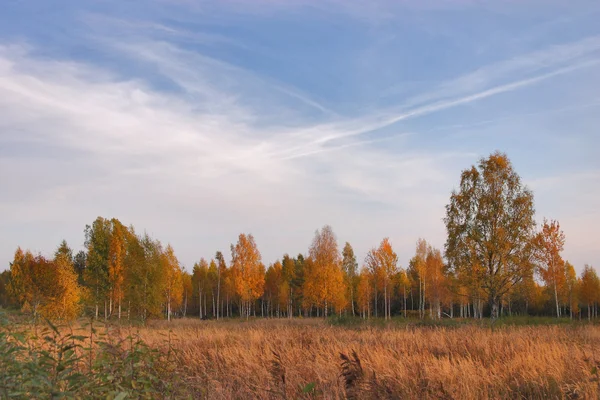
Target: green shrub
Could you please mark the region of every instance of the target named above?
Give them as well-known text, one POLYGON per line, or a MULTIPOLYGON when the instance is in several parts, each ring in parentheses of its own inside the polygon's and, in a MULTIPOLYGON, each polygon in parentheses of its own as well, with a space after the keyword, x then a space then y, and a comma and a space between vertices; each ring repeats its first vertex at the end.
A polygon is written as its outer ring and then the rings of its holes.
POLYGON ((157 398, 187 397, 183 385, 179 384, 172 355, 173 350, 169 341, 166 350, 161 351, 149 348, 136 334, 130 334, 124 337, 118 332, 111 331, 111 327, 104 326, 101 331, 91 323, 85 327, 87 335, 75 335, 72 330, 66 327, 57 327, 48 321, 41 327, 31 327, 9 324, 5 315, 0 313, 0 398, 31 399, 88 398, 94 399, 157 398))

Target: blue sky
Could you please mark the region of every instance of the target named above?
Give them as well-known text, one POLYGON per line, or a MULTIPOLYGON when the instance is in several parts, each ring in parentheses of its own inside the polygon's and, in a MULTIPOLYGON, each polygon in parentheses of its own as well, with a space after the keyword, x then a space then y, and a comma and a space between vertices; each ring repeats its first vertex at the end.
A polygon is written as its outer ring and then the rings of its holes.
POLYGON ((600 267, 599 241, 594 227, 600 226, 600 128, 600 4, 595 1, 490 1, 464 0, 428 1, 279 0, 171 1, 52 1, 3 0, 0 15, 0 256, 5 269, 18 245, 49 255, 64 237, 76 250, 83 247, 83 228, 98 216, 117 218, 172 245, 188 270, 196 260, 227 250, 241 232, 253 233, 266 264, 285 253, 305 253, 316 229, 330 223, 341 242, 350 241, 361 261, 368 250, 389 236, 405 268, 419 236, 442 248, 445 240, 444 209, 452 189, 458 185, 460 172, 497 149, 507 153, 526 184, 534 191, 538 221, 545 217, 559 220, 568 240, 563 254, 581 270, 586 263, 600 267))

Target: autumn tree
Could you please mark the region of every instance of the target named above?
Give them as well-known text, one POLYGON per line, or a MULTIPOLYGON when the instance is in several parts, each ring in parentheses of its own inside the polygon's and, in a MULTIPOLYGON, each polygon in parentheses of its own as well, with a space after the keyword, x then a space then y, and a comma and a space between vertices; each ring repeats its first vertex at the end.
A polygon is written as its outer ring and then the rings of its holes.
POLYGON ((261 256, 252 235, 240 234, 236 245, 231 245, 232 260, 231 267, 236 292, 240 298, 241 302, 241 314, 247 318, 250 316, 251 306, 263 293, 265 281, 265 273, 264 266, 261 261, 261 256))
POLYGON ((287 307, 287 303, 286 300, 288 300, 287 285, 284 285, 285 282, 282 270, 282 263, 279 261, 275 261, 267 270, 265 276, 265 289, 264 293, 267 299, 267 315, 272 316, 280 317, 281 313, 283 307, 287 307))
POLYGON ((427 288, 426 282, 427 270, 427 257, 429 245, 425 239, 419 238, 416 244, 415 256, 409 261, 409 276, 414 277, 414 281, 418 284, 418 293, 419 299, 418 303, 419 307, 419 315, 421 319, 425 317, 425 312, 427 288))
POLYGON ((335 308, 339 313, 345 307, 347 303, 345 286, 343 272, 341 268, 341 258, 338 249, 337 240, 331 227, 326 224, 321 231, 317 230, 315 236, 309 249, 309 257, 306 263, 304 294, 305 300, 317 306, 323 308, 323 314, 326 318, 330 308, 335 308))
POLYGON ((376 287, 378 286, 382 289, 384 297, 384 318, 387 319, 391 318, 391 297, 393 286, 392 278, 397 271, 397 263, 398 259, 397 255, 393 250, 388 238, 384 238, 378 248, 370 250, 366 257, 365 261, 374 278, 376 287))
MULTIPOLYGON (((82 289, 78 282, 78 276, 73 265, 72 251, 61 251, 60 246, 54 258, 54 275, 54 279, 52 287, 52 294, 48 302, 44 307, 44 312, 47 317, 62 320, 72 320, 79 316, 81 312, 82 289)), ((68 247, 64 241, 61 246, 68 247)))
MULTIPOLYGON (((225 308, 225 311, 222 311, 222 315, 229 317, 233 316, 233 305, 236 301, 239 305, 239 299, 236 290, 235 283, 233 275, 231 268, 224 269, 222 280, 222 304, 225 308)), ((264 268, 263 271, 264 274, 264 268)))
POLYGON ((198 304, 199 310, 199 318, 202 319, 206 316, 206 294, 208 290, 209 286, 208 277, 208 262, 202 257, 199 262, 194 264, 192 276, 193 291, 197 297, 198 304))
POLYGON ((429 292, 430 316, 434 318, 441 318, 441 307, 447 287, 446 286, 446 280, 444 274, 444 265, 442 256, 440 250, 429 246, 426 258, 426 265, 427 277, 429 292))
POLYGON ((212 300, 212 317, 215 318, 217 314, 217 292, 220 285, 220 281, 217 262, 213 259, 210 260, 207 279, 209 284, 210 292, 212 300))
POLYGON ((288 318, 293 317, 294 295, 296 291, 296 294, 298 289, 297 284, 297 278, 296 262, 288 254, 284 254, 281 262, 282 270, 282 278, 283 276, 282 289, 280 290, 286 291, 285 298, 287 299, 286 303, 287 313, 288 318))
POLYGON ((363 319, 368 319, 371 315, 371 309, 370 307, 372 295, 372 276, 369 270, 365 268, 362 268, 358 276, 357 291, 357 303, 358 309, 363 319))
POLYGON ((556 316, 560 317, 559 293, 565 284, 565 263, 560 254, 563 250, 565 241, 565 236, 560 227, 558 221, 548 221, 544 219, 541 231, 534 236, 533 241, 533 254, 537 264, 539 274, 546 284, 553 291, 553 295, 555 302, 556 316))
POLYGON ((355 257, 354 251, 350 243, 346 242, 344 247, 342 251, 342 266, 344 273, 349 293, 348 294, 348 298, 351 306, 351 310, 353 317, 355 314, 355 308, 354 308, 356 292, 356 281, 358 264, 355 257))
POLYGON ((600 300, 600 280, 594 268, 586 264, 581 275, 580 290, 580 298, 583 304, 587 305, 587 310, 588 320, 597 316, 597 305, 600 300))
POLYGON ((444 220, 448 235, 445 247, 446 257, 450 264, 450 268, 459 275, 465 276, 487 295, 492 320, 497 318, 500 301, 507 292, 527 274, 531 252, 530 246, 534 224, 533 196, 529 189, 522 184, 507 155, 497 152, 480 160, 478 166, 462 171, 459 189, 452 192, 449 204, 446 207, 446 216, 444 220))
POLYGON ((10 270, 5 270, 0 273, 0 307, 5 308, 9 307, 9 306, 13 305, 13 300, 9 292, 10 282, 10 270))
POLYGON ((13 261, 10 265, 11 278, 10 281, 9 292, 16 300, 21 308, 25 311, 30 311, 36 319, 41 309, 47 298, 54 280, 52 276, 51 267, 46 259, 40 256, 36 257, 29 251, 24 252, 19 246, 15 253, 13 261))
POLYGON ((220 316, 221 300, 221 290, 222 276, 227 267, 223 254, 219 251, 217 251, 215 257, 217 264, 217 292, 216 305, 217 303, 216 312, 216 319, 218 320, 220 316))
POLYGON ((569 313, 571 320, 573 317, 573 315, 579 313, 578 304, 579 290, 577 277, 576 272, 574 267, 568 260, 565 264, 565 285, 569 306, 569 313))
POLYGON ((192 280, 192 275, 183 270, 181 275, 182 279, 182 301, 180 305, 180 312, 184 319, 187 315, 188 309, 188 304, 190 300, 192 293, 193 289, 192 280))
POLYGON ((68 253, 57 251, 55 260, 49 260, 41 256, 34 256, 28 251, 24 252, 18 247, 9 271, 11 275, 9 290, 25 312, 32 312, 35 319, 39 315, 52 319, 70 320, 78 316, 80 312, 81 289, 77 282, 77 275, 73 268, 72 260, 68 259, 68 253))
POLYGON ((396 280, 396 284, 398 288, 399 293, 402 293, 403 299, 403 316, 407 318, 407 301, 408 297, 407 293, 407 289, 409 294, 412 286, 411 278, 405 269, 398 272, 396 280))
POLYGON ((183 273, 178 260, 171 245, 168 245, 164 253, 161 255, 162 271, 165 277, 164 292, 164 298, 166 305, 166 310, 167 320, 170 321, 172 316, 172 310, 181 304, 183 295, 183 273))
POLYGON ((111 231, 108 254, 108 272, 109 296, 109 315, 112 315, 114 305, 118 306, 118 318, 121 319, 122 303, 124 296, 124 289, 125 267, 124 263, 126 255, 126 239, 128 235, 127 228, 122 225, 120 221, 116 219, 111 219, 111 231))

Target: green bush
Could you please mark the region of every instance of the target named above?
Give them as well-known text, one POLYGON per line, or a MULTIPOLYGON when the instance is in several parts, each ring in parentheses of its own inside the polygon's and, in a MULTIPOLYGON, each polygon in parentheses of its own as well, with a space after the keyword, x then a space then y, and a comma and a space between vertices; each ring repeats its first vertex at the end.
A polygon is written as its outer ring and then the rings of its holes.
POLYGON ((189 397, 183 392, 185 385, 179 384, 172 355, 173 350, 169 342, 166 350, 161 351, 149 348, 137 335, 131 334, 123 338, 111 331, 109 326, 101 331, 91 323, 85 326, 87 335, 75 335, 71 329, 57 327, 48 321, 41 327, 30 327, 10 324, 4 314, 0 314, 0 398, 23 399, 49 399, 72 398, 113 399, 139 398, 144 399, 182 397, 189 397))

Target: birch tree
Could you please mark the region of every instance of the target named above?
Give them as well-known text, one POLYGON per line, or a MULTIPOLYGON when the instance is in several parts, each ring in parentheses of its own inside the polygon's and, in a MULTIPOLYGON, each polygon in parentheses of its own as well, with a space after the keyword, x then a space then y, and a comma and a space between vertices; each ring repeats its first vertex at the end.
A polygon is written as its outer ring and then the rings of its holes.
POLYGON ((506 154, 495 152, 487 158, 480 159, 478 166, 462 171, 459 189, 452 192, 444 220, 448 235, 445 247, 446 256, 451 270, 461 276, 465 276, 487 295, 491 319, 497 318, 501 298, 526 275, 530 267, 531 249, 531 240, 533 235, 534 219, 533 193, 522 183, 506 154))
POLYGON ((232 260, 231 267, 236 292, 240 298, 241 302, 241 315, 249 318, 251 310, 251 305, 264 293, 265 277, 265 269, 261 259, 261 255, 257 247, 252 235, 240 234, 236 245, 231 245, 232 260))
POLYGON ((533 240, 534 250, 534 256, 537 263, 538 271, 544 282, 552 289, 555 305, 556 315, 558 319, 561 315, 559 301, 559 293, 565 284, 565 263, 560 254, 563 250, 565 242, 565 236, 560 228, 560 224, 556 221, 548 221, 544 219, 541 231, 537 233, 533 240))
POLYGON ((348 294, 348 298, 351 306, 351 310, 353 317, 355 314, 355 310, 356 282, 357 270, 358 266, 354 252, 354 251, 350 243, 346 242, 343 249, 342 254, 343 259, 342 261, 342 265, 344 272, 349 293, 348 294))
POLYGON ((327 225, 320 230, 316 231, 311 245, 309 249, 309 257, 306 263, 305 289, 304 293, 305 299, 323 309, 323 316, 327 317, 330 310, 333 305, 339 312, 345 304, 347 300, 345 295, 346 289, 344 278, 341 266, 342 261, 338 249, 337 240, 331 227, 327 225))

